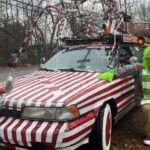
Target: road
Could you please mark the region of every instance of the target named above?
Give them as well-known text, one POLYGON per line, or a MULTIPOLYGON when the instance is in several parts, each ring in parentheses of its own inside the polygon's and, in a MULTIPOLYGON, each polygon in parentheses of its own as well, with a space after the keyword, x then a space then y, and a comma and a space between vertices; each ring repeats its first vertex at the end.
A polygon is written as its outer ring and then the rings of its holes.
MULTIPOLYGON (((23 75, 28 74, 37 70, 38 70, 39 67, 37 66, 26 66, 22 67, 16 67, 14 71, 13 76, 14 77, 22 76, 23 75)), ((5 81, 7 77, 11 71, 11 68, 7 67, 0 67, 0 81, 5 81)))
MULTIPOLYGON (((112 143, 111 150, 149 150, 150 148, 146 146, 142 143, 142 136, 140 130, 140 129, 138 126, 140 121, 138 118, 138 112, 139 111, 135 110, 133 111, 132 111, 121 120, 120 120, 114 128, 113 131, 112 139, 112 143)), ((31 73, 37 70, 38 70, 39 67, 37 66, 31 66, 27 67, 18 67, 16 68, 14 74, 13 72, 13 77, 16 77, 31 73)), ((11 70, 10 68, 4 67, 0 67, 0 81, 2 81, 6 80, 7 77, 11 70)), ((77 149, 80 150, 89 150, 88 145, 86 145, 79 148, 77 149)))

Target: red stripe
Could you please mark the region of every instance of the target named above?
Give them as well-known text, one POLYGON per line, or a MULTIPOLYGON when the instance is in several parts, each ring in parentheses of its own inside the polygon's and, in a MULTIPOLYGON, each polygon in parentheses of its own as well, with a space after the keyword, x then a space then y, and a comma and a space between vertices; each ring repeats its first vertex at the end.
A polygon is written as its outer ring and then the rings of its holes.
POLYGON ((32 129, 31 134, 31 141, 34 142, 36 141, 36 134, 37 130, 41 127, 42 123, 43 122, 38 122, 36 126, 32 129))
POLYGON ((1 123, 0 121, 0 126, 5 123, 8 119, 9 118, 5 118, 1 123))
POLYGON ((75 134, 67 138, 63 139, 63 143, 68 142, 75 139, 80 137, 82 134, 86 133, 86 132, 91 130, 93 126, 93 124, 85 128, 79 132, 78 132, 75 134))
MULTIPOLYGON (((91 105, 91 106, 95 103, 99 101, 108 97, 112 96, 112 97, 118 93, 128 88, 134 84, 130 84, 126 86, 112 92, 103 96, 96 99, 91 102, 88 103, 78 108, 81 109, 82 109, 91 105)), ((104 91, 106 91, 105 88, 104 91)), ((133 90, 132 93, 133 95, 133 90)), ((118 83, 118 85, 119 85, 119 84, 118 83)), ((102 93, 103 93, 103 92, 102 91, 102 93)), ((90 100, 90 99, 89 98, 89 100, 90 100)))
MULTIPOLYGON (((90 85, 90 88, 85 89, 79 93, 75 94, 77 95, 72 95, 74 96, 70 98, 64 102, 66 105, 67 105, 73 101, 74 101, 84 95, 102 86, 108 83, 106 81, 102 81, 100 82, 95 84, 91 87, 90 85)), ((79 104, 81 101, 81 104, 83 100, 84 101, 88 98, 85 99, 80 101, 79 104)))
POLYGON ((82 141, 83 141, 88 138, 89 138, 89 135, 84 136, 81 140, 80 140, 72 145, 70 146, 74 146, 80 143, 82 143, 79 145, 83 144, 82 141))
MULTIPOLYGON (((48 130, 50 129, 51 125, 52 124, 48 123, 44 130, 42 132, 41 137, 41 141, 44 143, 46 143, 46 139, 48 130)), ((49 142, 51 142, 50 140, 49 142)))
POLYGON ((28 31, 27 30, 26 35, 28 38, 31 36, 32 32, 28 31))
MULTIPOLYGON (((9 98, 14 98, 12 97, 16 96, 21 93, 25 90, 29 89, 30 88, 35 87, 36 83, 37 84, 34 80, 33 84, 32 82, 30 86, 24 85, 24 87, 22 87, 26 89, 21 89, 20 88, 19 92, 16 92, 17 90, 12 91, 15 93, 12 93, 6 97, 9 98), (20 90, 21 90, 21 91, 20 92, 20 90)), ((27 80, 26 82, 28 82, 27 80)))
MULTIPOLYGON (((32 90, 29 90, 29 88, 25 90, 24 90, 24 93, 22 93, 22 95, 19 96, 18 97, 16 96, 16 99, 21 99, 23 96, 26 96, 28 94, 32 92, 33 92, 39 89, 39 88, 42 88, 43 86, 42 84, 41 85, 39 84, 38 87, 35 86, 33 86, 34 88, 32 90), (29 91, 28 90, 29 90, 29 91)), ((29 95, 28 97, 25 98, 27 99, 36 93, 33 93, 32 95, 29 95)), ((41 89, 42 91, 43 89, 41 89)))
MULTIPOLYGON (((67 86, 65 86, 65 88, 64 87, 62 87, 62 90, 65 90, 65 89, 69 88, 75 85, 81 83, 81 85, 78 85, 76 88, 82 87, 83 85, 85 85, 90 82, 93 81, 93 78, 92 79, 89 79, 90 77, 92 77, 92 75, 89 75, 89 76, 84 77, 85 75, 83 75, 84 78, 80 77, 79 80, 76 81, 76 82, 70 82, 70 84, 67 85, 67 86), (88 79, 87 81, 86 79, 88 79), (86 81, 84 81, 85 79, 86 81), (83 81, 84 81, 84 82, 83 81)), ((73 79, 74 81, 75 79, 73 79)), ((96 81, 95 82, 96 82, 96 81)), ((65 83, 66 84, 66 83, 65 83)))
MULTIPOLYGON (((70 83, 71 78, 73 80, 71 81, 78 79, 80 76, 81 78, 81 73, 76 74, 75 75, 73 74, 69 74, 69 75, 65 77, 64 76, 62 80, 57 80, 56 78, 55 83, 56 84, 60 86, 62 86, 68 83, 70 83), (62 81, 63 81, 63 82, 62 83, 62 81)), ((85 75, 85 74, 84 73, 84 75, 85 75)), ((61 79, 61 78, 60 77, 60 79, 61 79)), ((53 81, 54 81, 54 80, 53 79, 53 81)))
POLYGON ((98 110, 90 113, 86 116, 82 117, 82 118, 75 121, 69 123, 68 126, 68 131, 71 132, 69 131, 79 127, 80 126, 93 119, 96 117, 99 110, 98 108, 98 110))
MULTIPOLYGON (((69 91, 63 94, 67 95, 74 91, 74 90, 78 90, 76 89, 81 88, 81 85, 79 85, 75 87, 74 88, 69 90, 69 91)), ((57 102, 58 101, 62 98, 64 97, 64 95, 60 95, 60 96, 56 98, 53 102, 57 102)), ((94 80, 92 79, 87 80, 89 81, 85 81, 85 85, 87 82, 90 82, 94 80)), ((84 80, 83 78, 82 80, 84 80)), ((72 94, 71 96, 73 96, 72 94)), ((79 84, 79 81, 78 82, 79 84)), ((74 85, 74 84, 73 83, 73 85, 74 85)), ((71 88, 71 85, 70 86, 71 88)), ((64 89, 63 88, 63 90, 64 90, 64 89)), ((69 98, 68 97, 68 99, 69 99, 69 98)))
POLYGON ((133 93, 134 95, 134 90, 131 91, 125 95, 122 96, 116 99, 116 103, 118 104, 119 103, 126 98, 132 95, 133 93))
POLYGON ((23 120, 19 120, 19 121, 14 127, 12 130, 12 136, 14 143, 18 145, 17 135, 16 131, 18 128, 23 122, 23 120))
MULTIPOLYGON (((111 85, 107 85, 109 86, 104 89, 102 89, 102 90, 95 93, 89 96, 83 100, 78 103, 78 105, 82 103, 84 101, 86 101, 103 93, 106 91, 113 89, 111 88, 115 88, 115 87, 120 85, 130 80, 128 79, 130 78, 126 78, 125 80, 118 81, 118 82, 111 85)), ((108 84, 108 82, 104 81, 100 83, 96 85, 95 85, 92 87, 87 89, 82 92, 81 92, 72 98, 68 99, 70 100, 65 101, 65 105, 66 103, 67 105, 71 102, 75 101, 76 100, 80 97, 86 94, 87 93, 88 93, 96 89, 101 87, 106 84, 108 84)))
POLYGON ((63 123, 59 123, 53 132, 53 134, 52 138, 53 136, 52 141, 52 145, 55 146, 57 142, 58 135, 60 130, 63 125, 63 123))
MULTIPOLYGON (((32 122, 33 121, 29 121, 22 130, 21 133, 21 135, 22 141, 24 145, 29 145, 27 144, 26 133, 27 129, 31 126, 32 122)), ((30 132, 29 134, 31 134, 30 132)))
POLYGON ((22 48, 25 48, 26 47, 26 43, 24 41, 22 44, 22 48))
POLYGON ((14 121, 14 118, 11 122, 10 120, 10 123, 6 125, 4 129, 3 128, 4 133, 4 137, 7 142, 9 142, 9 140, 7 132, 8 128, 14 121))
POLYGON ((131 104, 129 103, 134 103, 130 100, 134 99, 132 98, 130 99, 118 107, 118 111, 123 108, 126 107, 127 107, 131 104))

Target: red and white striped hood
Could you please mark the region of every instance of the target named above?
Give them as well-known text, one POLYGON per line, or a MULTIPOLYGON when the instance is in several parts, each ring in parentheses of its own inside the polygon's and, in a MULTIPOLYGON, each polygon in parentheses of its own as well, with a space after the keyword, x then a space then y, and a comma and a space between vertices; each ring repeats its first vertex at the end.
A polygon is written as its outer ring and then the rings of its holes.
POLYGON ((81 72, 51 72, 41 71, 37 71, 33 73, 32 74, 17 78, 14 81, 14 87, 12 91, 7 94, 4 95, 3 104, 4 107, 15 108, 20 109, 25 106, 43 106, 47 107, 51 105, 56 105, 56 107, 58 107, 64 105, 69 105, 70 101, 71 99, 71 101, 84 90, 100 82, 97 78, 97 74, 93 73, 81 72))
POLYGON ((38 71, 28 75, 15 79, 14 86, 13 90, 9 93, 4 95, 3 102, 3 108, 15 109, 19 110, 26 106, 45 107, 49 107, 51 106, 56 107, 67 106, 71 105, 76 104, 79 109, 80 113, 81 114, 85 113, 94 109, 101 105, 107 100, 112 98, 116 98, 122 95, 122 90, 123 86, 129 90, 131 89, 129 87, 131 83, 131 88, 133 88, 133 80, 131 77, 124 79, 117 79, 111 82, 101 81, 97 80, 97 73, 77 72, 54 72, 38 71))

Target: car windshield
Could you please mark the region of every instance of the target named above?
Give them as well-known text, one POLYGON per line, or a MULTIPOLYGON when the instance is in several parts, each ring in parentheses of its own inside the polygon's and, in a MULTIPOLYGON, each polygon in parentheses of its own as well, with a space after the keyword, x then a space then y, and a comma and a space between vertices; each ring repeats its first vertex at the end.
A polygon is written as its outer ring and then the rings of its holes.
POLYGON ((68 49, 70 50, 65 49, 61 51, 56 54, 44 64, 41 68, 41 69, 48 70, 52 71, 50 70, 59 71, 57 70, 64 71, 79 71, 96 72, 100 72, 108 70, 107 65, 107 58, 106 54, 105 49, 104 47, 100 48, 84 48, 68 49))

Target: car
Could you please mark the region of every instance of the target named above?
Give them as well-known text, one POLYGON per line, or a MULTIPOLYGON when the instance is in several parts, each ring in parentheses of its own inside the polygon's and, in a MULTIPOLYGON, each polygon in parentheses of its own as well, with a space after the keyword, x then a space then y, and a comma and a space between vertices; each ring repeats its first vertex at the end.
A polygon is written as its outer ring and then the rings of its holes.
MULTIPOLYGON (((27 75, 15 78, 13 82, 13 89, 8 93, 3 94, 1 100, 0 123, 0 145, 9 149, 12 148, 54 150, 54 149, 65 150, 72 150, 76 149, 82 145, 89 143, 89 149, 93 149, 100 150, 98 149, 109 150, 111 145, 112 126, 133 108, 137 103, 134 98, 134 80, 132 76, 129 76, 125 78, 117 78, 110 82, 97 79, 98 74, 109 70, 120 65, 124 65, 122 59, 112 52, 113 44, 104 43, 84 44, 76 44, 72 42, 76 45, 68 46, 57 53, 44 64, 42 64, 39 70, 27 75)), ((130 51, 127 55, 136 56, 135 50, 139 52, 139 48, 133 45, 127 46, 130 51)), ((124 50, 124 45, 120 44, 119 51, 124 50)))

